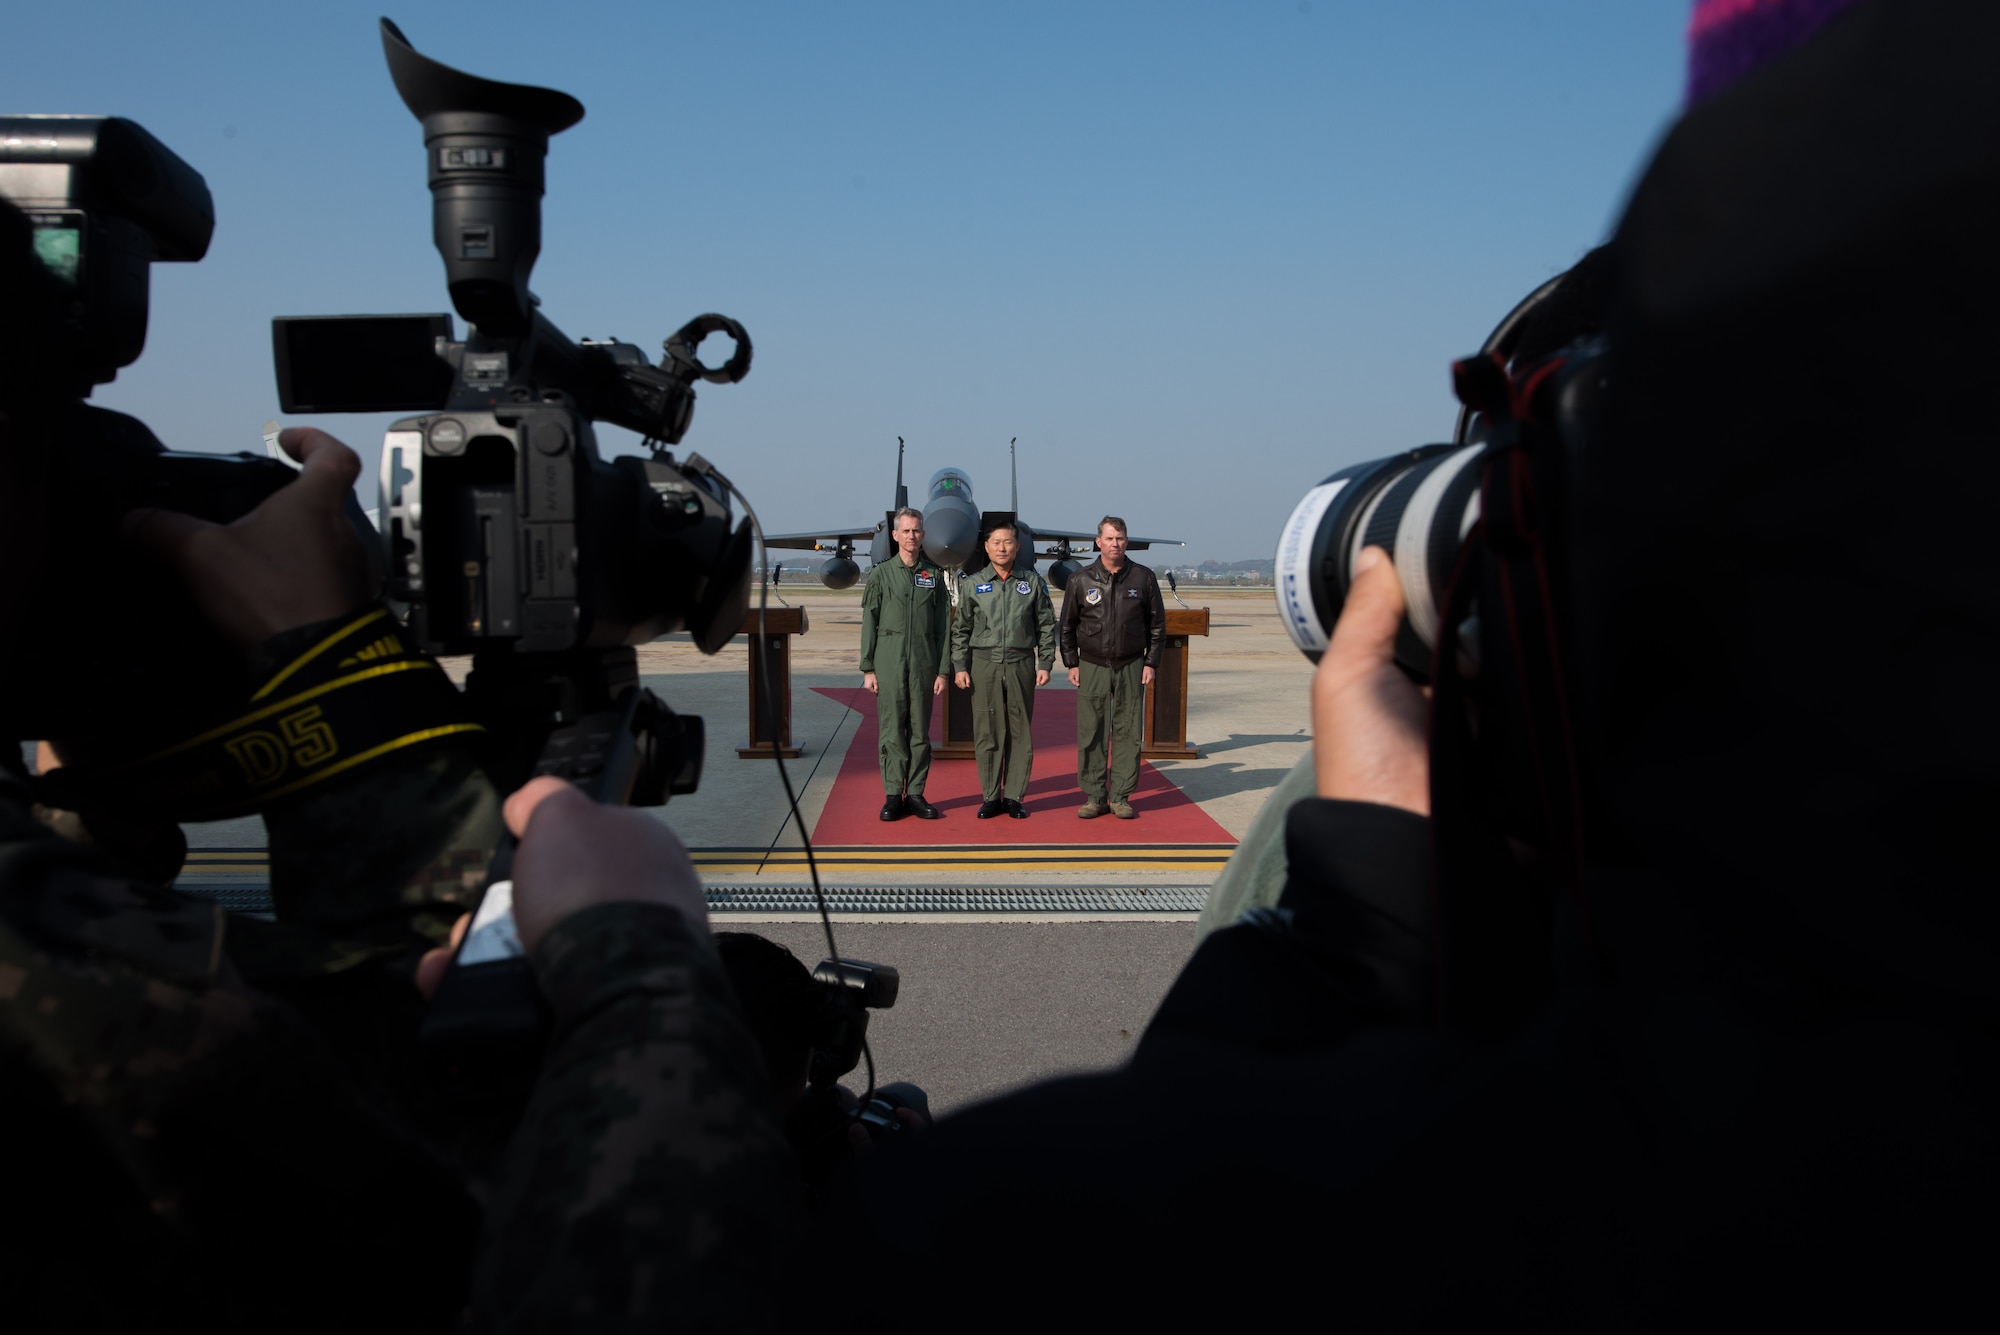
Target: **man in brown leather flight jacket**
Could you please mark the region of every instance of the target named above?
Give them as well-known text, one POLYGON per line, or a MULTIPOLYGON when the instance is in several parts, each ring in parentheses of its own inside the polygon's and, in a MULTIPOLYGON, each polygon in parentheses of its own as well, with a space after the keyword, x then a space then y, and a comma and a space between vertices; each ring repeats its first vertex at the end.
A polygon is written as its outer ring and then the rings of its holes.
POLYGON ((1088 820, 1109 811, 1123 820, 1137 817, 1128 799, 1138 781, 1145 692, 1161 662, 1166 609, 1153 571, 1126 559, 1128 529, 1123 519, 1107 515, 1098 525, 1098 560, 1074 574, 1066 587, 1060 622, 1060 651, 1072 684, 1078 687, 1078 777, 1086 800, 1077 813, 1088 820), (1109 743, 1109 783, 1107 788, 1107 739, 1109 743))

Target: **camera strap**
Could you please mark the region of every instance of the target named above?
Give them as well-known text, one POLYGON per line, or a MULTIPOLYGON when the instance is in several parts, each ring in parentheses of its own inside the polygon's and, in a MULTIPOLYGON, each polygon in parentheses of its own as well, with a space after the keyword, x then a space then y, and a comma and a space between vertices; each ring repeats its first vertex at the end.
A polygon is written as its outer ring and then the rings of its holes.
POLYGON ((37 796, 44 804, 87 813, 94 808, 141 811, 178 820, 211 820, 247 814, 361 770, 385 758, 485 730, 468 719, 462 696, 435 661, 410 647, 387 608, 376 606, 345 618, 265 678, 239 715, 133 762, 97 770, 59 769, 37 780, 37 796))

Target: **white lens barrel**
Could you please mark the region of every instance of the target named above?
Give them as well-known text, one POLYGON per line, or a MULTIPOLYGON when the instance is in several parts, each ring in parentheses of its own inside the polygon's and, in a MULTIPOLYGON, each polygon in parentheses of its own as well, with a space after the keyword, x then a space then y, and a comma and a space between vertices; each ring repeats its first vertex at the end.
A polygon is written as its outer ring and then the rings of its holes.
POLYGON ((1462 542, 1478 518, 1480 469, 1473 465, 1487 447, 1478 444, 1462 446, 1436 445, 1346 468, 1305 493, 1282 530, 1274 564, 1277 603, 1288 635, 1315 662, 1327 647, 1361 550, 1376 544, 1388 549, 1406 597, 1408 628, 1399 638, 1398 656, 1413 673, 1424 675, 1437 640, 1443 600, 1462 542))
POLYGON ((1427 648, 1436 648, 1441 608, 1450 571, 1433 569, 1433 559, 1438 547, 1433 532, 1440 522, 1450 525, 1455 538, 1461 542, 1478 517, 1480 500, 1475 489, 1456 517, 1439 514, 1454 481, 1485 450, 1483 445, 1472 445, 1449 456, 1430 470, 1412 495, 1398 527, 1393 551, 1394 563, 1405 594, 1407 616, 1412 629, 1427 648))
POLYGON ((1322 532, 1328 511, 1346 487, 1349 479, 1339 478, 1314 487, 1305 494, 1282 531, 1274 563, 1274 580, 1281 619, 1295 646, 1314 658, 1328 647, 1327 630, 1314 592, 1315 576, 1326 545, 1322 532))

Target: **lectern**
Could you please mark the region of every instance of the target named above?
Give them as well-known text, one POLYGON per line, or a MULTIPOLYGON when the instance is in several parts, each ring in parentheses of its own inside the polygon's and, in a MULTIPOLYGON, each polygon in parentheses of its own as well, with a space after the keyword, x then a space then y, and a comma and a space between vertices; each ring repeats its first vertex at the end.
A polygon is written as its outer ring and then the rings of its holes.
POLYGON ((1167 610, 1162 662, 1146 692, 1142 758, 1199 759, 1201 754, 1187 743, 1187 720, 1189 673, 1189 637, 1209 635, 1209 608, 1193 609, 1172 608, 1167 610))
POLYGON ((792 699, 789 656, 792 637, 802 635, 810 628, 806 611, 799 607, 780 607, 761 612, 756 607, 749 610, 739 633, 749 637, 748 692, 749 743, 736 748, 739 758, 771 758, 775 753, 794 759, 803 753, 791 736, 792 699), (765 669, 760 668, 760 647, 762 660, 768 664, 769 698, 765 695, 765 669))

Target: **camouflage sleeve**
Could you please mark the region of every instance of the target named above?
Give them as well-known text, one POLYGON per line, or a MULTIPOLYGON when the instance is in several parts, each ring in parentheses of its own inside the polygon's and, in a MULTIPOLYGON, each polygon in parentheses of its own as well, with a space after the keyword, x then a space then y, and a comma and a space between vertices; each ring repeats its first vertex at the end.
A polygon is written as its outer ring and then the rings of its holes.
POLYGON ((475 901, 502 831, 500 796, 465 747, 385 760, 351 780, 345 778, 264 813, 270 846, 272 899, 280 923, 296 924, 347 942, 420 951, 445 940, 454 921, 475 901))
MULTIPOLYGON (((460 1301, 477 1218, 455 1175, 359 1097, 343 1066, 291 1011, 246 986, 223 947, 231 925, 217 906, 120 875, 96 849, 53 836, 30 815, 26 795, 10 776, 0 776, 0 1102, 14 1111, 42 1107, 35 1144, 11 1143, 18 1165, 7 1208, 22 1218, 95 1217, 106 1238, 119 1237, 126 1216, 193 1244, 195 1257, 227 1258, 227 1275, 177 1276, 174 1282, 222 1284, 241 1302, 254 1290, 280 1296, 287 1307, 311 1291, 318 1311, 336 1324, 411 1298, 423 1315, 411 1324, 447 1322, 460 1301)), ((45 1264, 61 1266, 69 1247, 93 1243, 51 1232, 45 1264)), ((97 1297, 84 1290, 66 1296, 81 1327, 97 1297)))
POLYGON ((753 1330, 769 1327, 779 1295, 772 1281, 804 1219, 798 1173, 770 1102, 761 1054, 743 1021, 714 950, 675 911, 657 905, 613 904, 587 909, 558 924, 533 955, 538 980, 557 1017, 556 1038, 497 1183, 475 1276, 472 1329, 483 1331, 753 1330))
MULTIPOLYGON (((415 954, 445 940, 453 923, 477 897, 502 831, 499 796, 477 762, 477 740, 465 735, 442 740, 422 751, 394 754, 266 808, 262 813, 268 833, 272 899, 279 923, 382 955, 415 954)), ((252 675, 260 680, 279 670, 346 617, 282 632, 261 644, 253 654, 252 675)), ((412 653, 396 636, 376 647, 412 653)), ((282 935, 260 931, 260 939, 282 935)))

